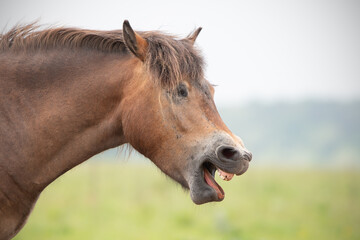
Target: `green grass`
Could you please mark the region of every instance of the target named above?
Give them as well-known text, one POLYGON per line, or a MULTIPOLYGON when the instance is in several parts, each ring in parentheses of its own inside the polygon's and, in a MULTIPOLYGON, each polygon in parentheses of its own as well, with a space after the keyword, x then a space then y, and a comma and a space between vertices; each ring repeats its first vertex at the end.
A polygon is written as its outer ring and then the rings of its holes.
POLYGON ((223 187, 226 193, 225 201, 218 203, 214 203, 198 206, 192 203, 188 194, 152 166, 118 163, 86 163, 72 170, 50 185, 42 194, 26 225, 15 239, 31 240, 74 239, 160 239, 203 240, 207 239, 222 240, 271 240, 322 239, 331 240, 360 239, 360 173, 355 171, 343 171, 251 169, 244 175, 234 178, 230 183, 217 179, 223 187))

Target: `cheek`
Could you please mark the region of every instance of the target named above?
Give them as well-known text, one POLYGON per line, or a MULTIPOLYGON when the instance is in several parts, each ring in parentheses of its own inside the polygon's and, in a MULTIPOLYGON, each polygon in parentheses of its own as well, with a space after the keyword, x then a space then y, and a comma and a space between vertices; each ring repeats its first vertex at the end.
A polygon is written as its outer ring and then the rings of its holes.
POLYGON ((138 151, 142 154, 149 158, 156 152, 159 143, 163 142, 166 135, 162 126, 161 126, 163 121, 161 117, 161 113, 159 110, 159 104, 158 99, 149 93, 145 93, 139 98, 134 96, 125 100, 122 105, 123 113, 122 119, 123 131, 126 138, 129 143, 138 151))

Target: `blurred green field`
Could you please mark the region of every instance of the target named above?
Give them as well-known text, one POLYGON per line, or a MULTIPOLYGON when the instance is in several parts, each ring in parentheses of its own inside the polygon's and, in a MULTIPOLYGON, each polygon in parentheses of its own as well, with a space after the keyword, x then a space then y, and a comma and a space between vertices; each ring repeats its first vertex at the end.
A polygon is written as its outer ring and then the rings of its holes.
POLYGON ((188 194, 177 185, 168 179, 153 166, 141 164, 119 163, 98 163, 90 162, 73 169, 49 186, 42 194, 27 224, 15 239, 20 240, 85 239, 160 239, 203 240, 207 239, 222 240, 241 240, 322 239, 331 240, 360 239, 360 174, 356 171, 314 170, 258 169, 250 168, 247 173, 228 182, 217 179, 225 190, 226 196, 223 202, 197 206, 192 203, 188 194))

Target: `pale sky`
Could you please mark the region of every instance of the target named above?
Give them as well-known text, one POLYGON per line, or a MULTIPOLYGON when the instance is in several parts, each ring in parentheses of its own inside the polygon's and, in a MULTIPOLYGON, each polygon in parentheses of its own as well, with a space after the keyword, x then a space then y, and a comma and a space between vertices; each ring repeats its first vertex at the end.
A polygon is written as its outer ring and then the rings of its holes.
POLYGON ((221 105, 244 103, 251 101, 301 101, 307 99, 336 100, 346 101, 360 99, 360 1, 337 0, 261 1, 198 1, 194 0, 170 1, 163 0, 111 1, 84 1, 64 0, 60 1, 40 0, 0 0, 0 29, 8 29, 16 23, 27 23, 39 19, 41 24, 53 24, 103 30, 120 29, 124 19, 128 19, 135 30, 161 30, 183 37, 200 25, 203 29, 197 41, 197 45, 202 51, 207 63, 206 76, 210 82, 217 85, 215 97, 216 102, 221 105))

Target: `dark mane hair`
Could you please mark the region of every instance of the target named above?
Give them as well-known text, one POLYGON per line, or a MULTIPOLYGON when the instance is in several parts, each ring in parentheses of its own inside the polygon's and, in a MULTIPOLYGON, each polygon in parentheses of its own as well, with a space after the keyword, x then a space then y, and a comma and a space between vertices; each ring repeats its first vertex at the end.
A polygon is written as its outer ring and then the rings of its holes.
MULTIPOLYGON (((127 49, 123 37, 122 30, 104 31, 100 31, 72 28, 49 28, 41 30, 39 25, 35 24, 27 24, 29 25, 16 26, 9 31, 0 35, 0 52, 31 52, 52 49, 66 48, 75 49, 86 49, 118 54, 132 54, 127 49)), ((179 39, 170 35, 155 31, 150 31, 146 32, 136 32, 141 36, 147 40, 149 46, 145 63, 149 70, 159 79, 162 86, 173 87, 177 85, 182 78, 186 77, 194 81, 200 80, 203 76, 203 59, 199 51, 194 48, 192 42, 187 39, 179 39)))

